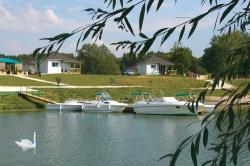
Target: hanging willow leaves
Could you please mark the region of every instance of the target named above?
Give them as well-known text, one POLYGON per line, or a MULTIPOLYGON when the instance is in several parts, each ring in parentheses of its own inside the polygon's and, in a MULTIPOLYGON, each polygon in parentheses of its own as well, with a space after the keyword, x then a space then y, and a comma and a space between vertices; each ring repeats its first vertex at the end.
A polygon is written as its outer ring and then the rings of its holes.
POLYGON ((158 10, 159 10, 164 1, 165 0, 158 0, 157 9, 158 10))
POLYGON ((220 24, 230 12, 233 8, 237 5, 238 1, 232 0, 231 3, 231 4, 223 13, 220 19, 220 24))
POLYGON ((194 143, 192 141, 191 148, 191 154, 192 160, 194 165, 197 166, 197 159, 195 147, 194 143))
POLYGON ((199 148, 200 142, 201 134, 200 132, 196 138, 195 143, 195 149, 197 156, 199 152, 199 148))
POLYGON ((154 1, 155 0, 149 0, 148 4, 147 5, 147 14, 149 12, 152 5, 154 1))
POLYGON ((145 34, 141 33, 139 33, 139 36, 145 39, 149 39, 148 38, 145 34))
POLYGON ((144 44, 144 46, 140 53, 140 54, 144 54, 149 50, 153 43, 155 39, 156 38, 151 38, 147 40, 144 44))
POLYGON ((194 32, 198 24, 198 20, 193 20, 192 28, 191 29, 189 33, 188 37, 189 39, 194 32))
POLYGON ((208 142, 208 130, 205 126, 205 128, 203 132, 203 143, 204 147, 206 147, 208 142))
POLYGON ((135 34, 134 34, 132 26, 130 24, 129 20, 125 17, 124 19, 127 26, 130 32, 135 36, 135 34))
POLYGON ((181 30, 179 37, 179 43, 182 39, 185 31, 185 25, 184 25, 181 30))
POLYGON ((165 35, 163 37, 161 43, 161 45, 165 42, 174 31, 176 28, 176 27, 169 29, 165 35))
POLYGON ((139 30, 141 33, 141 30, 143 25, 145 10, 145 3, 144 3, 141 9, 139 21, 139 30))

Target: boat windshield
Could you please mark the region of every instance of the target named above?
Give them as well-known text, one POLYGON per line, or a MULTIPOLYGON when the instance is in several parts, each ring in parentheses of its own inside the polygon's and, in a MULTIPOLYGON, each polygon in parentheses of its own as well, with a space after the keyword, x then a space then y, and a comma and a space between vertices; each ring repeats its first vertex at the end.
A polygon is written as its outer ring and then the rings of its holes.
POLYGON ((100 92, 96 93, 96 99, 99 100, 103 100, 103 101, 107 100, 111 100, 111 96, 106 92, 100 92))

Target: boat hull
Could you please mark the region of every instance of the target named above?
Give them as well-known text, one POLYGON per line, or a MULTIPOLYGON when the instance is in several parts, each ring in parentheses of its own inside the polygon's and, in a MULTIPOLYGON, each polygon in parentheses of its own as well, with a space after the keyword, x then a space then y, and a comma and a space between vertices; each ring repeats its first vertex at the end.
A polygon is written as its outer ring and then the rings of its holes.
POLYGON ((122 112, 126 107, 127 106, 113 105, 106 105, 90 104, 85 104, 83 110, 83 111, 90 112, 122 112))
POLYGON ((83 104, 71 104, 60 103, 56 104, 47 104, 46 106, 46 110, 54 110, 69 111, 81 111, 83 107, 83 104))
POLYGON ((203 111, 201 107, 198 107, 197 111, 194 112, 196 113, 191 112, 188 108, 187 105, 179 105, 155 104, 141 104, 139 105, 135 105, 133 108, 137 115, 138 114, 151 114, 168 115, 197 115, 197 112, 203 111))
POLYGON ((60 108, 60 104, 46 104, 46 110, 60 110, 61 106, 60 108))

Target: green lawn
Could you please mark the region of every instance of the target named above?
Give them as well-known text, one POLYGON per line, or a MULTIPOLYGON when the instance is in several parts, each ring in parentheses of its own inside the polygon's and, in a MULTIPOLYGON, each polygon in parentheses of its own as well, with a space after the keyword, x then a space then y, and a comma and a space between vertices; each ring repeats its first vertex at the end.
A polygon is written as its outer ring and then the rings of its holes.
POLYGON ((239 86, 244 84, 245 85, 248 83, 250 83, 250 78, 239 78, 241 79, 236 79, 231 82, 231 84, 236 85, 234 86, 239 86))
POLYGON ((1 76, 0 74, 0 86, 48 86, 53 84, 49 84, 36 81, 29 80, 16 77, 12 76, 1 76))
POLYGON ((7 96, 0 96, 0 112, 3 111, 11 110, 26 111, 33 109, 39 109, 43 108, 43 103, 39 104, 40 103, 34 103, 29 100, 27 100, 17 95, 11 95, 7 96))
POLYGON ((41 77, 35 76, 31 76, 37 78, 38 78, 49 81, 55 81, 56 76, 61 78, 63 83, 71 85, 82 86, 95 86, 116 85, 140 86, 141 86, 157 88, 170 88, 168 89, 175 88, 194 88, 203 87, 205 82, 189 78, 182 77, 164 76, 125 76, 117 75, 119 76, 105 75, 89 75, 69 74, 52 74, 48 75, 44 75, 41 77))

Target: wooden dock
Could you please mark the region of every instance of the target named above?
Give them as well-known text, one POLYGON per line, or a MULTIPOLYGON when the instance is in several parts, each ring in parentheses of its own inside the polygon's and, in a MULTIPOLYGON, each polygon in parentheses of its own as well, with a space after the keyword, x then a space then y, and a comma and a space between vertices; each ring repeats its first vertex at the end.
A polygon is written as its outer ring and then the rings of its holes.
POLYGON ((27 92, 19 92, 18 94, 25 97, 29 97, 40 101, 53 104, 58 103, 45 97, 40 96, 27 92))

